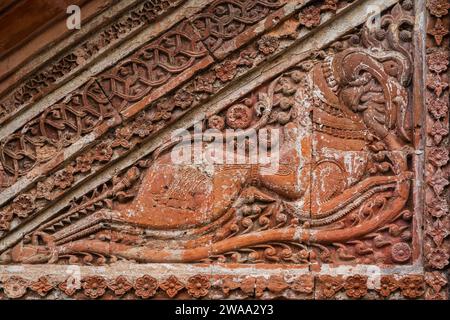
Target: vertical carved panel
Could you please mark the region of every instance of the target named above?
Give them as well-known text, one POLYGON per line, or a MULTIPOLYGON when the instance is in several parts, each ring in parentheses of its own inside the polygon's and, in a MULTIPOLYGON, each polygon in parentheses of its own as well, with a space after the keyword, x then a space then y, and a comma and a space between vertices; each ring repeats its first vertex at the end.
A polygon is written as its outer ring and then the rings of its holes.
MULTIPOLYGON (((427 110, 427 121, 426 164, 426 180, 427 184, 425 196, 425 216, 424 253, 427 270, 443 270, 448 266, 450 257, 449 235, 450 231, 449 208, 449 181, 450 177, 449 154, 450 147, 448 135, 449 131, 449 97, 448 74, 450 54, 448 37, 450 18, 449 14, 450 4, 446 1, 428 0, 426 4, 428 11, 427 19, 426 60, 426 94, 425 103, 427 110)), ((432 299, 442 299, 447 297, 441 290, 447 283, 444 273, 434 272, 430 274, 430 282, 434 281, 436 285, 431 287, 426 294, 432 299)))

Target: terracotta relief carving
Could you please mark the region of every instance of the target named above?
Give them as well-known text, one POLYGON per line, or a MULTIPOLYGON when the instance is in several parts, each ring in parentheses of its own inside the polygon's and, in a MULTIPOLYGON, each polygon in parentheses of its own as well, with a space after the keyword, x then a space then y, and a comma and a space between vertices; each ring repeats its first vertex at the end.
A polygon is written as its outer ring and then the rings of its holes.
POLYGON ((396 34, 401 26, 405 34, 412 24, 411 16, 397 5, 389 15, 382 17, 382 23, 387 27, 385 36, 376 38, 369 25, 342 41, 335 43, 330 50, 318 52, 314 58, 285 73, 204 122, 217 130, 277 128, 283 133, 280 143, 280 167, 276 173, 264 175, 260 172, 264 165, 216 165, 212 176, 193 166, 171 164, 170 153, 172 146, 160 150, 145 162, 149 169, 132 168, 121 178, 77 203, 66 213, 44 224, 3 256, 13 262, 41 263, 56 262, 62 257, 77 262, 79 254, 90 262, 95 256, 100 264, 112 259, 129 259, 141 262, 185 262, 208 261, 250 263, 267 262, 300 263, 382 263, 387 264, 412 262, 412 214, 406 204, 409 197, 412 174, 408 166, 410 127, 407 109, 412 60, 410 53, 410 38, 396 34), (123 199, 118 202, 104 200, 112 195, 123 199), (123 189, 132 185, 140 178, 135 191, 123 189), (335 148, 342 140, 346 140, 344 149, 335 148), (336 189, 323 188, 332 184, 336 189), (193 190, 190 184, 193 180, 196 186, 193 190))
MULTIPOLYGON (((145 139, 159 131, 167 125, 183 115, 187 111, 199 105, 209 97, 227 85, 232 79, 262 63, 281 50, 278 46, 274 47, 279 41, 275 36, 262 35, 260 39, 244 48, 234 58, 235 54, 224 62, 219 62, 210 67, 211 71, 203 74, 190 81, 173 95, 170 93, 154 102, 146 111, 139 113, 133 121, 122 124, 119 116, 115 116, 113 120, 98 122, 94 132, 96 136, 100 135, 109 128, 121 123, 121 126, 115 130, 114 137, 107 136, 98 144, 82 155, 75 158, 73 162, 46 179, 35 184, 30 192, 19 194, 8 206, 2 208, 3 222, 0 229, 9 230, 14 214, 10 213, 14 211, 13 204, 20 197, 39 199, 35 205, 28 209, 28 216, 33 214, 53 200, 59 197, 73 186, 84 175, 100 168, 112 158, 123 154, 123 149, 127 150, 134 149, 145 139), (272 45, 271 53, 260 49, 263 42, 270 41, 272 45), (98 150, 102 150, 108 154, 113 153, 106 159, 97 159, 98 150), (75 169, 80 167, 77 163, 84 163, 84 168, 81 170, 75 169)), ((134 79, 132 73, 126 75, 112 77, 111 73, 106 73, 104 90, 113 83, 114 89, 110 96, 111 101, 122 101, 121 103, 130 106, 121 112, 127 117, 132 116, 137 112, 136 108, 142 107, 137 97, 145 96, 145 99, 151 98, 154 91, 158 96, 158 90, 152 91, 153 86, 146 86, 150 83, 134 79), (142 87, 144 93, 150 92, 149 97, 141 93, 132 99, 120 91, 136 89, 125 89, 121 84, 128 83, 129 88, 133 86, 142 87)), ((142 52, 164 49, 158 43, 165 43, 166 39, 180 37, 185 40, 179 49, 187 44, 194 45, 181 36, 186 33, 175 31, 162 37, 157 41, 142 49, 142 52)), ((46 170, 53 168, 63 159, 58 158, 51 161, 57 163, 51 166, 47 164, 35 169, 36 174, 44 174, 46 170)), ((135 63, 127 60, 121 63, 125 68, 115 67, 113 73, 125 70, 135 63)), ((300 32, 294 28, 291 32, 290 39, 284 42, 291 43, 296 40, 295 35, 300 32)), ((7 187, 16 180, 12 178, 4 178, 7 187)), ((146 68, 157 68, 152 71, 158 71, 158 66, 151 62, 146 68)), ((298 17, 294 17, 286 23, 296 22, 300 29, 298 17)), ((342 2, 338 11, 345 9, 349 4, 342 2)), ((179 54, 177 49, 167 51, 170 55, 179 54)), ((322 6, 324 14, 330 10, 322 6)), ((202 67, 198 60, 195 68, 202 67)), ((285 34, 283 25, 280 31, 285 34)), ((138 70, 142 73, 145 68, 138 70)), ((174 82, 179 81, 175 77, 174 82)), ((179 30, 184 28, 180 25, 179 30)), ((144 72, 143 76, 149 75, 144 72)), ((27 172, 22 170, 22 174, 27 172)), ((139 53, 137 57, 143 54, 139 53)))
POLYGON ((1 286, 5 295, 9 298, 21 298, 25 296, 50 297, 57 292, 71 298, 85 299, 132 298, 143 299, 166 298, 179 299, 194 298, 198 299, 225 298, 252 298, 283 297, 307 299, 315 298, 320 299, 383 299, 393 296, 397 296, 407 299, 436 298, 434 292, 440 292, 446 282, 446 278, 441 278, 438 273, 428 273, 424 276, 420 274, 397 275, 387 275, 380 278, 377 285, 373 286, 369 283, 367 276, 358 275, 348 276, 317 276, 306 274, 294 277, 271 276, 267 279, 260 277, 236 277, 224 275, 211 276, 203 274, 197 274, 185 279, 181 280, 175 275, 159 279, 146 275, 132 279, 124 276, 109 279, 102 276, 89 276, 82 279, 80 283, 76 283, 72 277, 62 280, 49 277, 44 277, 34 280, 30 280, 15 276, 3 280, 1 286), (314 296, 314 287, 317 287, 317 292, 314 296))
POLYGON ((116 110, 112 108, 106 96, 96 82, 92 79, 82 88, 46 110, 42 114, 26 124, 21 131, 9 136, 1 141, 0 156, 3 176, 1 182, 3 188, 9 186, 21 176, 29 172, 37 165, 48 161, 53 158, 63 149, 71 145, 85 135, 91 132, 108 119, 113 118, 117 121, 121 120, 116 110))
MULTIPOLYGON (((449 1, 429 0, 422 4, 408 0, 380 4, 377 0, 341 1, 218 0, 204 3, 195 15, 184 17, 170 28, 101 72, 0 140, 0 298, 142 299, 247 299, 448 299, 449 225, 449 55, 449 1), (367 4, 385 8, 375 17, 367 12, 367 4), (352 14, 362 16, 359 23, 340 22, 352 14), (6 268, 27 265, 29 274, 6 268), (81 273, 73 277, 62 271, 74 267, 81 273), (426 17, 426 34, 420 35, 420 22, 426 17), (325 32, 332 25, 337 33, 331 36, 325 32)), ((157 9, 147 3, 126 15, 129 25, 111 24, 98 30, 101 38, 113 42, 121 27, 130 32, 184 1, 163 1, 157 9)), ((100 51, 100 46, 88 48, 85 41, 86 59, 100 51)))
POLYGON ((149 93, 152 89, 168 82, 171 77, 193 66, 201 58, 206 57, 206 51, 192 28, 186 23, 182 23, 151 44, 143 48, 138 52, 115 67, 111 71, 103 73, 98 80, 100 85, 107 94, 109 99, 116 110, 120 111, 132 103, 139 101, 149 93))
POLYGON ((201 13, 192 18, 192 24, 200 34, 202 40, 208 49, 212 51, 216 50, 226 41, 234 38, 245 30, 246 27, 255 23, 287 2, 283 0, 268 0, 246 1, 230 1, 216 0, 201 13))
POLYGON ((426 93, 427 123, 426 163, 427 181, 427 188, 425 194, 426 207, 425 220, 424 252, 427 265, 430 270, 441 270, 448 266, 450 257, 448 236, 450 228, 449 219, 449 181, 450 177, 449 162, 449 142, 448 138, 449 126, 449 112, 448 103, 449 99, 448 82, 449 51, 448 47, 449 13, 449 3, 445 1, 427 1, 427 6, 429 13, 427 27, 426 58, 427 64, 426 85, 428 89, 426 93))

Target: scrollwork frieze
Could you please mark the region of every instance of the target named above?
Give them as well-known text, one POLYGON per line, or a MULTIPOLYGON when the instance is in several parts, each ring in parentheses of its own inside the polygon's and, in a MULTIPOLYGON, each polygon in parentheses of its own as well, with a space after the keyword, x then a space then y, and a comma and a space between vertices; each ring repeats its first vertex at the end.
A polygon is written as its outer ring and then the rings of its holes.
POLYGON ((449 232, 449 169, 449 141, 448 136, 449 130, 448 81, 449 52, 448 47, 449 19, 448 10, 450 6, 448 1, 429 0, 425 3, 428 10, 427 20, 426 65, 426 83, 427 89, 425 103, 428 111, 427 116, 427 130, 428 138, 426 146, 426 177, 427 187, 425 195, 425 212, 424 255, 429 269, 441 270, 447 267, 450 259, 449 232))
POLYGON ((339 275, 303 274, 296 276, 275 275, 267 276, 241 276, 197 274, 180 278, 174 275, 161 278, 146 274, 138 277, 132 277, 125 275, 120 275, 116 277, 106 277, 102 275, 84 275, 79 279, 73 275, 61 281, 53 276, 42 275, 37 279, 27 279, 19 276, 3 277, 0 285, 0 289, 7 299, 25 299, 37 296, 41 298, 55 297, 55 294, 64 299, 173 299, 185 298, 206 299, 248 298, 259 299, 278 298, 282 297, 286 299, 375 299, 424 299, 441 300, 447 298, 443 289, 448 281, 439 272, 423 274, 386 274, 374 279, 362 274, 339 275))

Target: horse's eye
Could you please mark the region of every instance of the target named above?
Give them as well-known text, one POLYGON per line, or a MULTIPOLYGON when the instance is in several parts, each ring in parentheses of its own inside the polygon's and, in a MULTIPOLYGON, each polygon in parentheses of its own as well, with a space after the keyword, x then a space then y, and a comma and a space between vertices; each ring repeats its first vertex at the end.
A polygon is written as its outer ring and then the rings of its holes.
POLYGON ((387 61, 383 63, 384 68, 387 74, 394 77, 397 77, 399 73, 399 67, 397 63, 393 61, 387 61))

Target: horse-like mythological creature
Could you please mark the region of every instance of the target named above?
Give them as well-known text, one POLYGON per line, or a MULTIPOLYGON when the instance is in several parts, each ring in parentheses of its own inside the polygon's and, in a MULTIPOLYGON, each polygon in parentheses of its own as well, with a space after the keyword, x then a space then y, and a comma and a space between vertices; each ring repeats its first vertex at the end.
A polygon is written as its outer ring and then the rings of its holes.
MULTIPOLYGON (((142 262, 194 262, 273 242, 323 245, 348 242, 373 233, 397 218, 402 212, 408 199, 412 175, 408 168, 408 150, 410 135, 408 86, 411 80, 412 58, 398 37, 400 25, 412 22, 406 18, 396 20, 387 14, 382 22, 385 34, 382 40, 369 26, 338 44, 333 52, 320 52, 223 110, 204 121, 204 126, 222 133, 229 129, 241 129, 240 134, 264 128, 280 129, 279 150, 279 165, 276 171, 267 173, 262 164, 215 164, 211 166, 192 164, 174 164, 171 157, 174 144, 163 145, 154 155, 146 169, 132 168, 105 194, 127 200, 127 190, 137 183, 137 192, 127 201, 115 201, 109 208, 95 207, 101 198, 76 207, 45 223, 2 256, 3 260, 25 263, 53 263, 64 257, 72 257, 82 254, 110 256, 142 262), (362 211, 371 213, 355 219, 362 211), (352 224, 345 222, 352 215, 352 224)), ((189 139, 196 140, 194 132, 189 139)))

